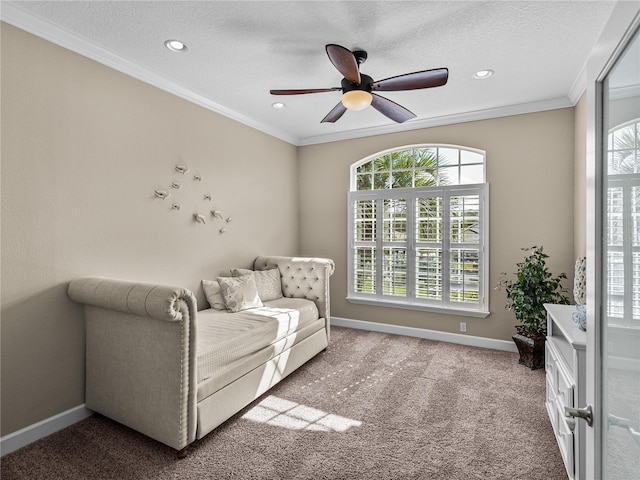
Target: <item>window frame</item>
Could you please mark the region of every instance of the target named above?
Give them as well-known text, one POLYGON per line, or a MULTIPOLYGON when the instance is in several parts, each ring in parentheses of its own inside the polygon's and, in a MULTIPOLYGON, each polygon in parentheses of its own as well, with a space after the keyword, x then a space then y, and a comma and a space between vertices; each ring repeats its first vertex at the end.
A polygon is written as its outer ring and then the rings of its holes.
MULTIPOLYGON (((485 152, 475 149, 453 145, 433 144, 408 146, 386 150, 354 163, 351 167, 351 190, 348 194, 348 293, 346 299, 351 303, 442 313, 482 318, 489 316, 489 251, 488 247, 489 225, 489 185, 485 183, 415 187, 357 190, 357 168, 368 161, 393 152, 418 148, 428 148, 441 147, 472 151, 483 155, 483 179, 485 178, 486 160, 485 152), (450 221, 449 207, 451 196, 478 195, 479 201, 479 222, 480 230, 478 243, 472 246, 479 249, 478 268, 478 305, 466 306, 461 302, 452 302, 450 298, 451 286, 449 274, 451 268, 450 221), (428 196, 441 196, 443 200, 443 237, 441 242, 442 254, 442 300, 418 299, 415 294, 416 284, 415 260, 417 239, 415 234, 416 224, 416 200, 428 196), (407 297, 382 294, 383 257, 382 253, 385 247, 394 247, 406 248, 406 279, 407 297), (406 242, 386 242, 383 237, 383 221, 384 211, 380 209, 385 199, 404 199, 406 203, 406 242), (373 247, 379 263, 375 271, 377 293, 367 293, 355 292, 355 269, 356 249, 359 245, 373 247), (355 206, 357 200, 372 200, 376 202, 376 235, 374 241, 358 242, 355 238, 355 206)), ((459 246, 464 249, 464 243, 459 246)))
POLYGON ((638 298, 634 293, 633 287, 637 264, 634 259, 640 256, 640 246, 634 244, 638 235, 637 230, 638 222, 633 215, 638 213, 631 208, 635 205, 631 200, 634 190, 640 186, 640 175, 638 162, 640 153, 640 118, 636 118, 615 126, 609 129, 607 141, 603 196, 603 205, 605 209, 612 207, 610 194, 615 190, 619 190, 619 214, 620 242, 611 242, 609 237, 615 234, 610 230, 613 225, 604 225, 604 236, 605 240, 603 266, 603 270, 606 276, 604 287, 606 292, 603 307, 604 315, 608 318, 609 324, 617 328, 629 328, 640 329, 640 323, 635 313, 640 309, 638 298), (612 155, 623 150, 632 151, 636 161, 633 172, 624 172, 608 173, 612 155), (633 125, 634 146, 622 149, 616 148, 614 141, 615 133, 633 125), (623 278, 622 287, 622 292, 617 295, 621 301, 616 303, 611 302, 612 292, 619 290, 619 283, 613 280, 623 278), (612 262, 608 256, 613 253, 622 258, 622 262, 612 262), (621 275, 614 275, 616 266, 622 265, 621 275))
MULTIPOLYGON (((483 159, 482 164, 482 178, 486 183, 486 152, 479 149, 451 144, 437 143, 431 144, 415 144, 387 149, 368 156, 352 164, 350 170, 350 191, 358 191, 357 187, 358 169, 362 165, 375 159, 395 152, 414 149, 453 149, 466 151, 481 155, 483 159)), ((462 165, 468 166, 477 165, 481 163, 463 163, 459 162, 457 165, 459 171, 462 165)), ((442 165, 446 168, 452 168, 454 165, 442 165)), ((383 189, 383 191, 397 190, 390 187, 390 189, 383 189)), ((376 190, 372 188, 371 190, 361 190, 364 191, 371 191, 376 190)), ((460 171, 457 175, 460 176, 460 171)))

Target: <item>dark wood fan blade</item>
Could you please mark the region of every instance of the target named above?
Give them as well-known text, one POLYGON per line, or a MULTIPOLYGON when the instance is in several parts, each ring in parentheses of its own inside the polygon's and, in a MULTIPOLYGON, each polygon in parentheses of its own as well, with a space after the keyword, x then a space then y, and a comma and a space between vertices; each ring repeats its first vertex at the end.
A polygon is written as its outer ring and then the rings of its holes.
POLYGON ((374 82, 371 86, 373 90, 382 91, 395 91, 421 89, 441 86, 446 84, 448 79, 448 68, 439 68, 435 69, 415 72, 389 78, 374 82))
POLYGON ((357 60, 352 52, 346 48, 335 44, 328 44, 325 48, 328 56, 331 62, 342 75, 346 79, 350 82, 360 85, 361 81, 357 60))
POLYGON ((343 89, 340 87, 331 87, 333 88, 315 89, 303 89, 281 90, 270 90, 271 95, 294 95, 305 94, 326 92, 333 91, 340 91, 343 89))
POLYGON ((382 96, 372 93, 373 98, 371 105, 382 114, 395 121, 401 123, 416 117, 412 112, 398 104, 382 96))
POLYGON ((340 101, 323 119, 320 123, 324 123, 328 122, 333 123, 337 121, 346 111, 346 107, 340 101))

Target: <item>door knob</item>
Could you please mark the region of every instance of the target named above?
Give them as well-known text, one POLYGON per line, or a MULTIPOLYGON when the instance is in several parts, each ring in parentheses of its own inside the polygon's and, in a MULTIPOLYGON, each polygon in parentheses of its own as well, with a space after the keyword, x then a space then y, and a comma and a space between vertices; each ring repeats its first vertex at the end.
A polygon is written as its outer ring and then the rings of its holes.
POLYGON ((582 408, 573 408, 565 406, 564 409, 566 417, 580 418, 586 421, 588 426, 592 427, 593 421, 593 414, 591 405, 587 405, 586 407, 582 408))

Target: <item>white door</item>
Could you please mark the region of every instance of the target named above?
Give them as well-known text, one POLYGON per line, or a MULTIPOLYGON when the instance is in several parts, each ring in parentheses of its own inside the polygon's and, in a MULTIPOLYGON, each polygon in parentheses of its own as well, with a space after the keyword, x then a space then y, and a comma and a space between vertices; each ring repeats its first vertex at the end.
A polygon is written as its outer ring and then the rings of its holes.
POLYGON ((588 283, 588 320, 587 373, 587 401, 593 409, 593 424, 587 431, 586 479, 625 480, 640 479, 640 2, 620 3, 615 10, 590 62, 588 76, 591 83, 588 93, 591 102, 588 132, 588 173, 595 174, 589 186, 588 215, 593 215, 588 231, 588 283))

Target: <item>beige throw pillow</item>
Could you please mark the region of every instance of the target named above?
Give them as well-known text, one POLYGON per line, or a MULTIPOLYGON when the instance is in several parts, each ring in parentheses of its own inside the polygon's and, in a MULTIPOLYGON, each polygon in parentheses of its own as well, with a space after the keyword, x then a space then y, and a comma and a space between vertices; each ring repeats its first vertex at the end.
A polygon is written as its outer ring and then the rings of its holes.
POLYGON ((277 268, 259 271, 255 271, 246 269, 235 268, 230 270, 233 277, 252 276, 255 281, 259 297, 264 302, 281 298, 283 297, 282 290, 282 286, 280 274, 277 268))
POLYGON ((204 280, 203 278, 202 283, 203 289, 208 302, 211 308, 217 310, 226 310, 226 306, 224 298, 218 281, 212 280, 204 280))
POLYGON ((232 312, 236 312, 253 308, 262 307, 263 303, 258 295, 255 279, 251 276, 242 276, 240 277, 218 277, 218 282, 220 285, 227 309, 232 312))

